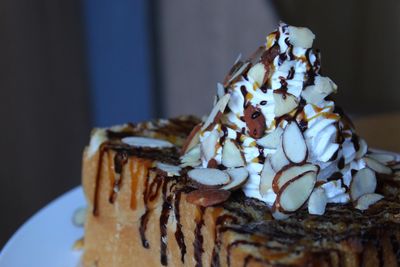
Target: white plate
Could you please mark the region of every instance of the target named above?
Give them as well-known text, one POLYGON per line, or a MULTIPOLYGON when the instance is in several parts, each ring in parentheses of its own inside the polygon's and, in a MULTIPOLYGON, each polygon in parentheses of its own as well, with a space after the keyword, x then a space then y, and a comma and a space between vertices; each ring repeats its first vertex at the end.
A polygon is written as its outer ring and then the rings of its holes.
POLYGON ((76 240, 83 236, 83 228, 75 226, 72 221, 72 218, 75 210, 86 205, 82 189, 81 187, 77 187, 61 196, 43 208, 22 225, 7 243, 0 254, 0 267, 78 267, 81 252, 71 249, 76 240))

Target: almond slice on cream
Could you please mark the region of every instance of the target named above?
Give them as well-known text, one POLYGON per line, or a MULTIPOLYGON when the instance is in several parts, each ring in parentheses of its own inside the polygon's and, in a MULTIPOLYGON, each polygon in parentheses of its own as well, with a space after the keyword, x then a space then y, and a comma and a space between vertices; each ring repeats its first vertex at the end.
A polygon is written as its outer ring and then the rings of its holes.
POLYGON ((230 178, 228 174, 223 171, 217 169, 209 168, 196 168, 191 170, 187 173, 189 178, 194 181, 194 182, 200 186, 211 187, 220 187, 229 183, 230 182, 230 178))
POLYGON ((384 198, 382 195, 374 193, 363 194, 360 198, 359 197, 355 204, 355 208, 363 211, 364 210, 368 209, 369 207, 384 198))
POLYGON ((204 124, 201 128, 201 131, 203 131, 207 129, 211 124, 215 122, 216 118, 218 117, 218 113, 223 113, 228 103, 230 98, 230 94, 224 94, 226 95, 222 96, 213 108, 206 120, 204 124))
POLYGON ((225 167, 230 168, 237 167, 241 167, 245 165, 245 162, 241 152, 238 145, 235 140, 230 139, 226 139, 223 146, 222 151, 222 163, 225 167))
POLYGON ((389 175, 393 173, 393 171, 390 167, 386 166, 378 161, 378 160, 372 158, 368 156, 364 157, 364 159, 367 166, 378 173, 387 174, 389 175))
POLYGON ((265 148, 274 149, 276 149, 280 143, 281 138, 283 131, 284 130, 280 127, 277 127, 276 129, 271 132, 267 134, 263 137, 257 140, 256 141, 257 144, 265 148))
POLYGON ((359 138, 358 144, 359 148, 356 152, 355 158, 358 159, 362 159, 360 158, 364 157, 368 150, 368 145, 364 139, 363 138, 359 138))
POLYGON ((305 173, 298 177, 292 180, 285 184, 277 195, 277 202, 279 206, 279 209, 285 212, 292 212, 296 211, 306 202, 313 190, 316 180, 316 173, 311 171, 305 173))
POLYGON ((310 214, 318 215, 322 215, 325 213, 326 205, 327 205, 328 199, 323 188, 317 187, 312 192, 308 201, 308 210, 310 214))
POLYGON ((197 145, 188 151, 182 156, 180 157, 181 163, 180 167, 185 167, 189 166, 194 167, 199 166, 201 163, 201 158, 200 160, 201 154, 200 144, 199 144, 197 145))
POLYGON ((230 183, 222 187, 221 188, 221 189, 228 190, 235 190, 239 188, 247 181, 249 174, 246 168, 242 167, 240 168, 235 168, 227 169, 226 171, 230 177, 231 179, 230 183))
POLYGON ((290 26, 288 27, 289 37, 289 42, 294 46, 296 46, 304 48, 311 48, 315 37, 314 33, 309 29, 304 27, 300 27, 290 26))
POLYGON ((374 159, 381 163, 385 165, 391 164, 395 162, 396 162, 396 155, 389 153, 377 152, 373 152, 369 154, 368 153, 367 157, 374 159))
POLYGON ((298 105, 298 101, 296 97, 288 93, 284 95, 280 93, 273 93, 274 102, 275 104, 274 113, 276 117, 279 117, 288 113, 294 110, 298 105))
POLYGON ((199 206, 207 207, 222 203, 228 199, 230 195, 230 191, 217 189, 198 189, 187 194, 186 199, 188 202, 199 206))
POLYGON ((282 169, 282 168, 290 163, 286 156, 282 147, 282 143, 280 142, 276 151, 273 155, 272 153, 271 160, 270 158, 272 168, 277 172, 278 171, 282 169))
POLYGON ((217 130, 214 130, 210 132, 207 137, 204 138, 200 145, 201 145, 201 154, 207 162, 212 159, 215 155, 216 153, 219 134, 217 130))
POLYGON ((247 77, 251 78, 252 80, 258 84, 258 86, 262 86, 263 84, 264 79, 265 75, 265 67, 263 63, 258 63, 251 67, 247 74, 247 77))
POLYGON ((286 126, 282 135, 282 144, 284 152, 286 156, 291 162, 295 163, 299 163, 304 162, 307 158, 308 152, 306 143, 303 135, 300 129, 295 121, 292 121, 286 126))
POLYGON ((359 197, 365 194, 370 193, 374 193, 377 185, 376 176, 374 171, 368 168, 364 168, 360 170, 353 176, 350 186, 350 196, 353 201, 357 200, 359 197))
POLYGON ((191 149, 200 142, 200 134, 201 124, 197 124, 192 130, 186 140, 182 148, 181 153, 184 154, 191 149))
POLYGON ((180 166, 173 165, 159 162, 157 162, 156 165, 157 168, 167 173, 167 176, 179 176, 182 169, 180 166))
POLYGON ((267 156, 264 163, 263 168, 260 175, 260 184, 259 188, 261 196, 265 196, 267 194, 268 190, 272 188, 272 182, 274 178, 276 173, 271 166, 270 157, 268 154, 267 156))
POLYGON ((132 136, 128 137, 126 137, 121 140, 124 143, 130 145, 128 146, 139 147, 158 148, 169 148, 174 146, 173 144, 165 140, 158 139, 146 137, 132 136))
POLYGON ((283 186, 288 182, 293 179, 304 173, 311 171, 318 173, 319 169, 320 168, 316 165, 311 164, 307 163, 307 164, 296 166, 298 165, 289 165, 277 172, 274 178, 272 183, 272 187, 275 193, 278 193, 283 186))

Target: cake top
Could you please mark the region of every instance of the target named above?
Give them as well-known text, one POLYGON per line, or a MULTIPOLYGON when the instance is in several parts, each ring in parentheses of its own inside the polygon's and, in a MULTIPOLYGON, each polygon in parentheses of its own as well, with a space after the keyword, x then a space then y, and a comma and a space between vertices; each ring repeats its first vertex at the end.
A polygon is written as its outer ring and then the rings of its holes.
POLYGON ((370 151, 365 141, 357 135, 351 122, 330 96, 338 90, 336 85, 330 78, 320 74, 320 52, 311 47, 315 36, 308 28, 296 27, 281 23, 277 30, 268 35, 266 44, 262 46, 246 61, 237 60, 222 84, 217 84, 217 93, 213 109, 205 121, 195 127, 183 148, 182 167, 194 167, 188 174, 196 183, 226 190, 242 189, 247 197, 259 199, 271 207, 276 218, 285 218, 289 214, 295 212, 307 203, 309 214, 324 214, 326 203, 347 203, 352 202, 360 209, 365 209, 382 198, 380 194, 375 194, 377 173, 389 175, 394 172, 388 165, 397 162, 395 154, 381 154, 370 151))

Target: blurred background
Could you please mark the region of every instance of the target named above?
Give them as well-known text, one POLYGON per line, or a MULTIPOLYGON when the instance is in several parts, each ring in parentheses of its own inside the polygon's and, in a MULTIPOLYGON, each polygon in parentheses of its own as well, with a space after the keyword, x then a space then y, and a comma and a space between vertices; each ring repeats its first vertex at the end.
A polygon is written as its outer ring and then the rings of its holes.
POLYGON ((310 27, 317 37, 315 46, 321 48, 323 73, 333 79, 340 86, 337 99, 342 107, 349 112, 361 134, 375 147, 399 151, 400 94, 399 85, 400 43, 399 0, 369 1, 362 2, 345 0, 329 1, 310 0, 306 1, 286 0, 275 1, 259 0, 248 1, 232 0, 167 0, 117 0, 113 1, 99 0, 1 0, 0 5, 0 148, 0 208, 3 212, 0 222, 0 248, 23 222, 48 202, 80 183, 81 151, 88 142, 91 128, 130 121, 135 122, 157 117, 168 117, 183 114, 204 115, 210 110, 217 81, 221 82, 240 52, 245 58, 265 41, 266 35, 275 28, 280 19, 294 25, 310 27))

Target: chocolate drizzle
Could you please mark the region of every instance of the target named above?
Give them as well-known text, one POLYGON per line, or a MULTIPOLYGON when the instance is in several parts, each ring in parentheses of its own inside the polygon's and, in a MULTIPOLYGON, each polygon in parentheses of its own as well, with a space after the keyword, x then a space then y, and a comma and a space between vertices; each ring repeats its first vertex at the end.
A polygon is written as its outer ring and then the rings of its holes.
POLYGON ((99 158, 96 172, 96 176, 94 193, 93 208, 92 212, 93 216, 97 217, 99 214, 98 206, 99 204, 99 194, 100 188, 101 170, 103 162, 103 158, 105 149, 104 150, 104 145, 101 145, 99 149, 99 158))
POLYGON ((160 217, 160 260, 162 265, 166 266, 168 265, 167 250, 167 225, 169 217, 170 212, 172 208, 172 194, 167 196, 168 182, 167 177, 164 177, 164 179, 162 189, 162 196, 163 202, 162 209, 160 217))
POLYGON ((215 230, 214 234, 215 238, 213 252, 212 250, 211 266, 214 267, 219 267, 220 265, 220 261, 219 254, 222 243, 220 232, 220 230, 221 226, 229 222, 230 223, 238 223, 238 219, 236 217, 229 214, 225 214, 220 216, 216 219, 215 226, 215 230))
POLYGON ((202 234, 201 231, 204 224, 204 219, 205 207, 198 207, 198 218, 195 219, 196 225, 194 233, 195 237, 193 245, 194 247, 194 258, 196 262, 196 267, 202 267, 203 265, 202 260, 202 256, 204 251, 203 247, 203 243, 204 239, 202 234))
POLYGON ((174 208, 175 213, 176 225, 175 237, 181 253, 181 262, 184 263, 184 259, 186 252, 186 247, 184 237, 182 230, 182 225, 180 222, 180 203, 182 191, 178 190, 175 195, 174 208))
POLYGON ((109 201, 111 204, 115 202, 116 199, 122 183, 123 177, 123 168, 127 162, 128 160, 128 156, 125 151, 119 151, 115 154, 114 159, 114 171, 118 175, 114 176, 114 182, 111 195, 110 196, 109 201))

